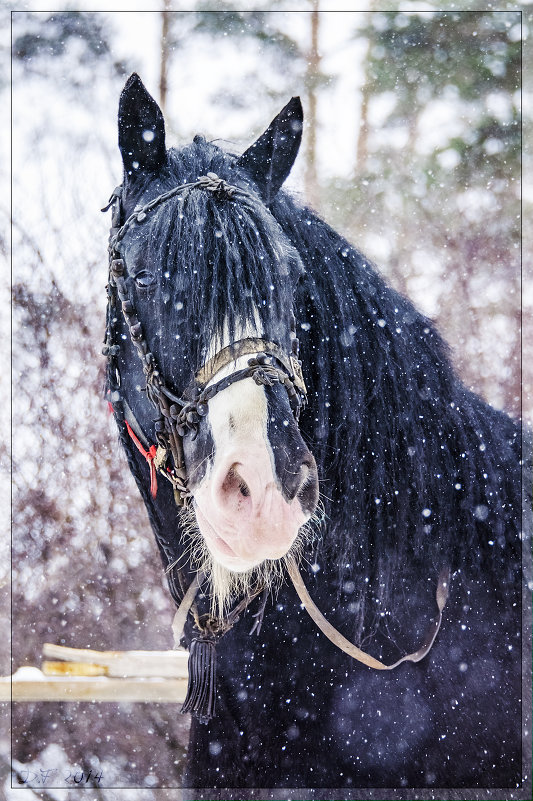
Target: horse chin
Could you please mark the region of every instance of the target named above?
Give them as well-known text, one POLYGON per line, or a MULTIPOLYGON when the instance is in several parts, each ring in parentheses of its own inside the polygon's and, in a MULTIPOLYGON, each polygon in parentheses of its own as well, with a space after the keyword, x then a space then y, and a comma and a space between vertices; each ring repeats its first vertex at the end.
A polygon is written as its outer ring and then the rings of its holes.
POLYGON ((217 548, 216 541, 206 529, 202 531, 199 520, 202 516, 197 507, 192 505, 183 509, 180 515, 180 520, 189 542, 188 546, 192 566, 207 576, 211 586, 211 609, 213 615, 223 617, 238 599, 254 593, 259 589, 275 593, 286 577, 284 556, 289 552, 298 558, 306 542, 314 537, 314 526, 311 522, 301 527, 283 553, 272 551, 272 558, 257 556, 253 558, 223 551, 220 543, 217 548))
POLYGON ((252 569, 237 572, 233 569, 228 569, 210 556, 204 564, 204 571, 208 574, 211 587, 211 607, 213 615, 223 618, 238 600, 265 591, 275 594, 284 580, 284 560, 271 561, 267 560, 252 569))

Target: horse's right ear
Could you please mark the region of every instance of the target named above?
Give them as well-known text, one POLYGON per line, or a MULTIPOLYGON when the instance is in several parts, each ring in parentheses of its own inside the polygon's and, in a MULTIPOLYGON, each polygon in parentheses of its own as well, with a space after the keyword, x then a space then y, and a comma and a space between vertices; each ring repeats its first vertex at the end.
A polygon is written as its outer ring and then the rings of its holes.
POLYGON ((119 145, 126 174, 132 177, 135 173, 146 170, 154 171, 160 168, 165 162, 166 158, 165 135, 165 128, 163 115, 157 103, 147 91, 138 75, 134 72, 126 83, 120 98, 118 119, 119 145))
POLYGON ((300 146, 303 126, 303 110, 299 97, 293 97, 271 123, 267 130, 238 158, 237 164, 245 169, 252 177, 258 186, 267 205, 272 201, 291 170, 300 146))

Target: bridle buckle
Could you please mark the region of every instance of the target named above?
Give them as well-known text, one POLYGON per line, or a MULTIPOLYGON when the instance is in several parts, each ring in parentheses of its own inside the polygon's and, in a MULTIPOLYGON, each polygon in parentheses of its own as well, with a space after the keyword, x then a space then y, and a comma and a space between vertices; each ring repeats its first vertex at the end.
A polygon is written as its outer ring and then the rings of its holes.
POLYGON ((292 353, 289 358, 293 374, 293 382, 298 389, 302 392, 304 397, 307 395, 307 391, 304 380, 300 360, 295 356, 292 353))

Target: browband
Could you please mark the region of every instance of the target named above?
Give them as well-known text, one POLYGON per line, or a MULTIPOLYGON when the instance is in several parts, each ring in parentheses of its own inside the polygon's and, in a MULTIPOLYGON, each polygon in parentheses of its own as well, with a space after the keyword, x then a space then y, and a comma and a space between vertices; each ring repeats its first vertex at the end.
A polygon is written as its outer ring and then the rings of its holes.
POLYGON ((224 347, 205 363, 195 375, 195 383, 200 387, 204 388, 221 369, 242 356, 263 353, 273 357, 285 368, 295 386, 305 395, 306 389, 299 361, 293 355, 289 357, 276 343, 258 338, 247 337, 224 347))

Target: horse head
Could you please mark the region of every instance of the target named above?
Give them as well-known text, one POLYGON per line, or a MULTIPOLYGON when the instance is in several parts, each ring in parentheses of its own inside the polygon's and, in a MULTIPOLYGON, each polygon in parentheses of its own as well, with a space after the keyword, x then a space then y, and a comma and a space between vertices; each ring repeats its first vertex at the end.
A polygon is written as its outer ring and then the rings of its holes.
POLYGON ((119 109, 119 143, 124 169, 124 182, 111 200, 116 204, 110 243, 111 285, 118 288, 119 313, 107 315, 112 358, 111 379, 120 385, 114 395, 130 428, 144 442, 152 470, 174 482, 175 496, 187 498, 184 520, 197 534, 194 549, 215 568, 244 575, 262 565, 273 564, 287 554, 318 507, 318 479, 315 461, 299 430, 298 416, 305 403, 305 386, 300 369, 293 305, 294 291, 305 267, 268 208, 289 173, 301 141, 302 115, 300 100, 294 97, 259 138, 242 156, 231 155, 198 135, 184 149, 166 149, 163 113, 135 74, 122 91, 119 109))

